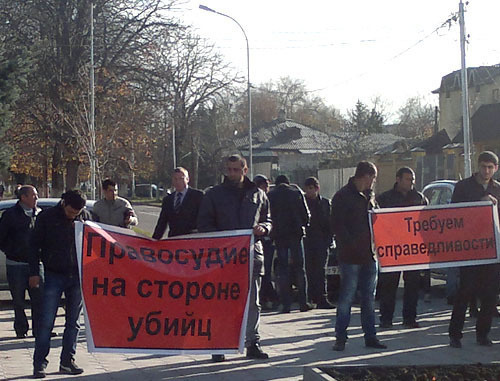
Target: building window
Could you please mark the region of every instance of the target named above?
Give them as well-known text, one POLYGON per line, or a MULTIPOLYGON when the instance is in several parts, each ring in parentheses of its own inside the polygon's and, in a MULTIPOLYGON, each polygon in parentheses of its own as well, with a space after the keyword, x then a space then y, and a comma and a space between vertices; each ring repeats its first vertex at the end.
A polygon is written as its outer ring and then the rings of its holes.
POLYGON ((500 102, 500 96, 499 89, 493 89, 492 92, 492 97, 494 102, 500 102))

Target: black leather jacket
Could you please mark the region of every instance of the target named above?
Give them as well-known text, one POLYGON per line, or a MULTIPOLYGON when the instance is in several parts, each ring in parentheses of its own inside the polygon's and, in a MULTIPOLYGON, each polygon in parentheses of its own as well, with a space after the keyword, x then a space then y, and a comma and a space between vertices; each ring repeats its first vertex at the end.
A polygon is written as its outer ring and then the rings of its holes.
POLYGON ((387 191, 377 196, 377 201, 380 207, 384 208, 397 207, 417 206, 422 205, 428 205, 428 201, 426 197, 420 192, 414 189, 410 190, 406 195, 396 190, 396 183, 392 189, 387 191))
POLYGON ((310 214, 304 196, 300 190, 287 184, 281 183, 268 193, 271 211, 271 215, 273 222, 273 230, 270 237, 277 242, 291 238, 301 238, 305 233, 305 228, 309 225, 310 214))
POLYGON ((0 249, 4 251, 8 259, 18 262, 28 263, 29 254, 30 248, 29 243, 34 227, 36 216, 40 210, 35 208, 34 212, 34 216, 32 217, 27 216, 19 201, 15 205, 4 212, 0 221, 0 249))
POLYGON ((335 194, 332 200, 332 227, 336 242, 340 261, 351 264, 366 264, 374 260, 374 253, 369 224, 368 211, 378 207, 373 191, 369 190, 364 192, 359 192, 355 186, 352 176, 348 183, 335 194))
MULTIPOLYGON (((61 201, 57 205, 41 212, 37 218, 31 241, 31 247, 29 260, 31 276, 39 275, 39 268, 38 264, 40 258, 44 266, 44 270, 64 275, 78 275, 78 269, 76 253, 74 221, 68 220, 66 216, 61 201)), ((75 220, 82 221, 92 219, 90 214, 85 208, 75 220)))

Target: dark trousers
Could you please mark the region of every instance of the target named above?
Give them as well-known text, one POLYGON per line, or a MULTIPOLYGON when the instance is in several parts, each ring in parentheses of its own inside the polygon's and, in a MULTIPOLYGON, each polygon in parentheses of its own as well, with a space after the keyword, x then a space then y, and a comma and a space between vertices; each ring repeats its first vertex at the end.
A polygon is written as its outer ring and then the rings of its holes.
POLYGON ((261 304, 265 302, 276 302, 278 299, 277 293, 274 284, 272 280, 272 268, 275 248, 271 240, 262 241, 263 245, 264 255, 264 275, 262 278, 262 282, 259 295, 261 304))
MULTIPOLYGON (((395 308, 396 296, 400 278, 400 272, 390 272, 388 273, 380 273, 379 278, 380 314, 380 319, 381 323, 392 323, 395 308)), ((404 285, 403 308, 402 314, 404 322, 414 322, 416 319, 419 287, 420 279, 420 271, 417 270, 413 271, 404 271, 403 274, 404 285)))
POLYGON ((477 295, 480 301, 481 308, 477 315, 476 326, 476 337, 481 338, 486 338, 491 328, 492 318, 496 305, 496 296, 498 289, 498 280, 499 270, 498 265, 481 265, 477 266, 460 267, 460 281, 458 291, 455 300, 451 320, 449 326, 449 337, 462 338, 462 334, 467 306, 473 295, 477 295))
POLYGON ((305 263, 308 287, 308 295, 310 300, 314 303, 319 304, 327 302, 327 290, 325 270, 327 262, 329 242, 324 239, 316 239, 313 237, 304 237, 305 263))
MULTIPOLYGON (((43 282, 41 284, 39 288, 29 288, 29 265, 27 264, 15 265, 8 265, 6 266, 9 289, 11 294, 14 308, 14 328, 17 335, 21 336, 27 333, 29 329, 29 325, 25 311, 25 302, 26 291, 28 291, 31 303, 32 325, 32 330, 33 336, 37 336, 38 324, 40 318, 41 298, 42 298, 43 282)), ((43 280, 43 271, 41 266, 40 270, 40 274, 43 280)))
POLYGON ((298 291, 299 304, 304 306, 307 302, 307 282, 305 272, 303 244, 302 238, 290 238, 286 239, 281 239, 275 242, 276 244, 278 260, 278 289, 281 302, 285 308, 289 308, 292 302, 291 289, 291 281, 290 276, 292 273, 295 277, 295 281, 298 291))

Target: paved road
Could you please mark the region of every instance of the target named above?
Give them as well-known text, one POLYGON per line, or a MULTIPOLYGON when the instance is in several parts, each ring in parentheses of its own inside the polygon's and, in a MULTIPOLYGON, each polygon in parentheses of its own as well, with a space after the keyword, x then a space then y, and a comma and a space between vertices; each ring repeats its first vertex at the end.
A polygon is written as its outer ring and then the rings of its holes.
POLYGON ((134 205, 133 207, 136 212, 138 216, 139 222, 138 227, 143 230, 152 234, 156 225, 161 208, 156 206, 142 205, 134 205))
MULTIPOLYGON (((211 381, 228 380, 246 381, 267 380, 302 380, 303 366, 395 365, 499 363, 500 335, 499 320, 495 318, 490 336, 495 345, 489 348, 481 347, 475 343, 474 318, 466 320, 462 350, 448 347, 447 329, 450 316, 450 308, 445 304, 445 300, 434 295, 431 303, 419 303, 421 329, 404 329, 401 324, 401 296, 398 300, 394 329, 379 332, 379 338, 388 345, 388 349, 380 351, 365 348, 361 329, 359 308, 354 307, 348 343, 345 352, 332 352, 334 311, 318 310, 302 313, 295 310, 288 314, 263 312, 261 324, 262 345, 270 355, 270 359, 263 361, 249 361, 242 355, 228 356, 228 361, 221 363, 212 363, 208 356, 163 356, 148 354, 91 354, 86 351, 86 341, 83 329, 78 342, 76 361, 86 370, 82 375, 70 378, 57 373, 61 342, 61 335, 54 340, 49 358, 48 380, 75 379, 100 380, 129 380, 133 381, 164 380, 211 381)), ((14 338, 12 326, 13 313, 4 306, 0 311, 0 380, 21 380, 31 377, 34 339, 30 338, 19 340, 14 338)), ((55 330, 60 335, 64 329, 63 312, 60 308, 55 330)), ((111 321, 109 329, 114 329, 111 321)), ((6 297, 0 293, 0 298, 6 297)))

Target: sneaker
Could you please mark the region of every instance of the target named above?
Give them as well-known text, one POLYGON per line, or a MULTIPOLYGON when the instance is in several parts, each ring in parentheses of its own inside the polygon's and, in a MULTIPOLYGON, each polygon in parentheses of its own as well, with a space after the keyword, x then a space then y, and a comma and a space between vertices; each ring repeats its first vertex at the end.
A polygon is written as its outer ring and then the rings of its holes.
POLYGON ((477 344, 481 346, 492 346, 493 344, 491 340, 487 337, 478 337, 477 340, 477 344))
POLYGON ((225 355, 221 354, 215 354, 217 355, 212 355, 212 362, 224 362, 225 360, 225 355))
POLYGON ((247 358, 258 359, 268 359, 269 357, 268 353, 263 352, 261 348, 259 343, 255 343, 248 347, 247 348, 246 356, 247 358))
POLYGON ((26 338, 27 336, 27 332, 23 332, 25 333, 16 333, 16 338, 21 339, 26 338))
POLYGON ((65 364, 61 363, 60 362, 59 372, 65 374, 77 375, 82 373, 85 371, 77 365, 74 360, 72 358, 70 362, 65 364))
POLYGON ((370 348, 381 349, 386 349, 387 347, 386 345, 381 343, 377 338, 372 338, 370 339, 366 339, 365 342, 365 346, 370 348))
POLYGON ((341 340, 337 339, 334 344, 332 349, 335 351, 344 351, 346 342, 345 340, 341 340))
POLYGON ((311 303, 305 303, 300 306, 300 312, 306 312, 311 310, 315 308, 315 305, 311 303))
POLYGON ((393 322, 383 321, 379 324, 379 328, 383 329, 387 329, 392 328, 393 324, 391 323, 393 322))
POLYGON ((461 340, 458 338, 454 337, 450 337, 450 347, 455 348, 462 348, 461 340))

